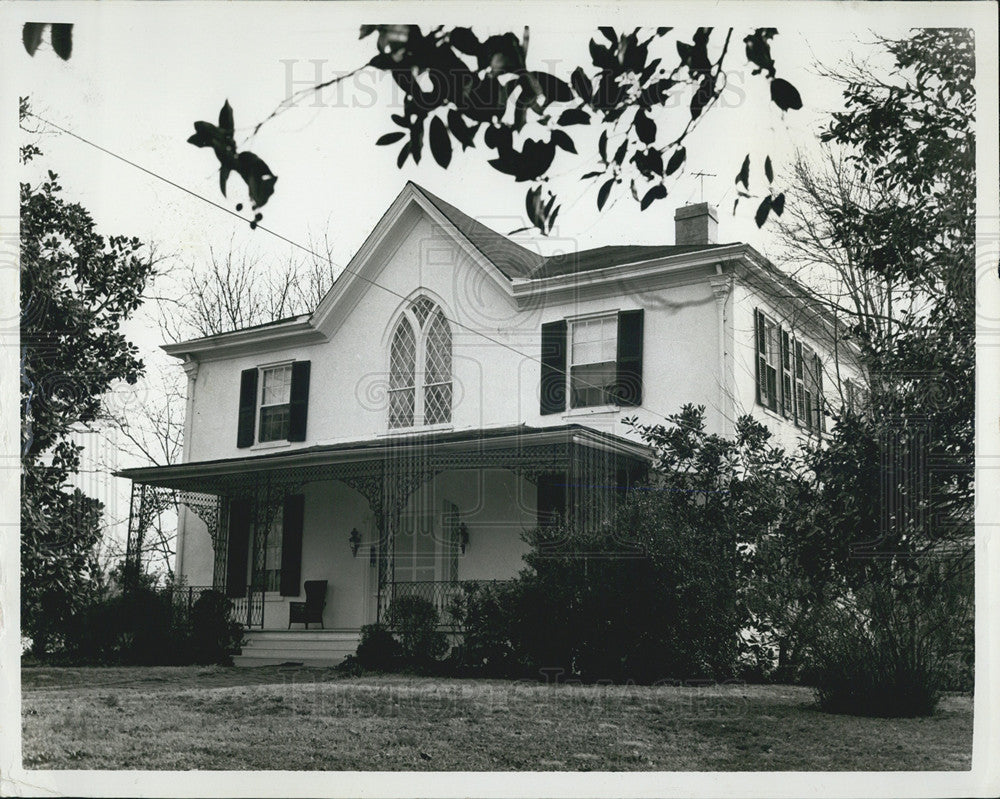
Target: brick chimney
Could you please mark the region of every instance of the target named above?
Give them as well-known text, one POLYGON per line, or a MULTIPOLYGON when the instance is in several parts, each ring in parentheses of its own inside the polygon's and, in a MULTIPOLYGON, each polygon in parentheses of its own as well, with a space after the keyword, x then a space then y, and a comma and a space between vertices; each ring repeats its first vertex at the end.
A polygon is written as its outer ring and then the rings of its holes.
POLYGON ((675 213, 675 245, 706 245, 718 243, 718 217, 717 208, 703 202, 678 208, 675 213))

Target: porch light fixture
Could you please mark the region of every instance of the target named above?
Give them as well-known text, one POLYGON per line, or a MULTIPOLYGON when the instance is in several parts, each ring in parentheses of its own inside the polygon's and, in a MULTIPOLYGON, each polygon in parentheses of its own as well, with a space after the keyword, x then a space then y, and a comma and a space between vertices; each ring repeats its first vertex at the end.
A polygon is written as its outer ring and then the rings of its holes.
POLYGON ((461 553, 465 554, 469 541, 469 533, 467 525, 463 522, 461 522, 458 527, 458 537, 461 553))
POLYGON ((361 535, 355 527, 349 534, 349 539, 352 553, 352 557, 356 557, 361 541, 361 535))

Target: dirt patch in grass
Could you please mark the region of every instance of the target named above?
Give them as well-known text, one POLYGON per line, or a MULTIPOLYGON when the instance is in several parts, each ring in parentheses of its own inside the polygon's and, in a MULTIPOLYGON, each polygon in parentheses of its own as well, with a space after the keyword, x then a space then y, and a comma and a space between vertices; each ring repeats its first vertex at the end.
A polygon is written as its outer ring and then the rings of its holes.
POLYGON ((24 765, 29 768, 136 769, 445 770, 962 770, 971 766, 972 700, 962 696, 947 696, 931 718, 890 720, 828 715, 817 710, 809 689, 786 686, 653 687, 548 685, 490 680, 450 680, 394 676, 345 678, 332 669, 184 667, 179 668, 23 669, 24 765))

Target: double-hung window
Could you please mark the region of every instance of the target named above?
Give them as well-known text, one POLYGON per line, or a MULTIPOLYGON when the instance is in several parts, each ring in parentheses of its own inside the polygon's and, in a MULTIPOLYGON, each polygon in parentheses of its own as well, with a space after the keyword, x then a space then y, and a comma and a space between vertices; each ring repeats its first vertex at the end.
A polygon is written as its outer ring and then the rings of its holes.
POLYGON ((822 388, 822 361, 813 349, 758 309, 755 313, 755 347, 757 398, 759 404, 790 419, 799 427, 818 432, 825 429, 822 388))
POLYGON ((262 442, 284 440, 288 438, 290 416, 291 378, 292 368, 290 364, 261 369, 261 394, 258 433, 258 440, 262 442))
POLYGON ((296 360, 287 363, 261 366, 245 369, 240 373, 239 402, 237 432, 237 448, 251 447, 255 442, 304 441, 306 437, 310 375, 310 360, 296 360))
POLYGON ((569 374, 570 408, 578 408, 614 404, 617 375, 617 314, 593 318, 570 321, 570 353, 569 374))
POLYGON ((778 411, 778 374, 781 367, 780 340, 780 330, 773 320, 758 310, 757 315, 756 335, 757 339, 757 367, 758 399, 761 404, 773 411, 778 411))

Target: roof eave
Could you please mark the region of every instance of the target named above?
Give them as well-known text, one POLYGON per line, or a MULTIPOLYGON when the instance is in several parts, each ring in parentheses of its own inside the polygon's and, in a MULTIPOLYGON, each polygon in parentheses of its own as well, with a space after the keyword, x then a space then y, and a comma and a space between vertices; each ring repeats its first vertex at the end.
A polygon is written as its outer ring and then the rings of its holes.
POLYGON ((249 348, 257 350, 264 344, 268 347, 319 343, 326 340, 324 334, 313 326, 308 315, 302 315, 282 323, 238 330, 186 341, 161 345, 161 349, 170 356, 183 359, 189 357, 199 359, 209 355, 233 354, 239 350, 249 348))

